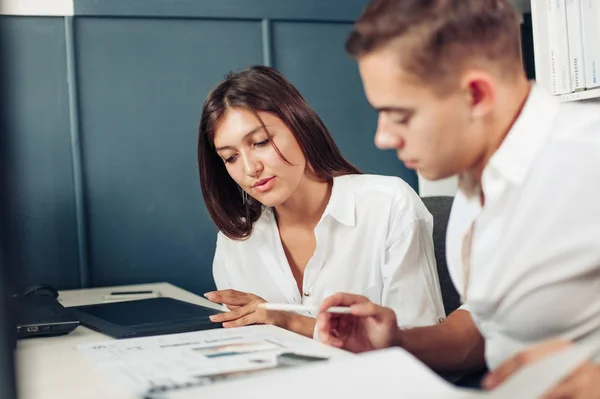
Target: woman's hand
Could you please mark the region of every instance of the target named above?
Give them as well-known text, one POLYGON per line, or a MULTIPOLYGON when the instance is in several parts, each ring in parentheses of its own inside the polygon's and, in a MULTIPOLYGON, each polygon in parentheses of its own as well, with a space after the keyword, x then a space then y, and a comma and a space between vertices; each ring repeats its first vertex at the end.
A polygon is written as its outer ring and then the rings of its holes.
POLYGON ((211 321, 221 323, 225 328, 238 327, 256 324, 269 324, 284 328, 312 338, 316 321, 312 318, 288 312, 276 311, 269 311, 259 306, 261 304, 267 302, 262 298, 253 294, 227 289, 228 290, 215 291, 204 294, 210 301, 224 304, 231 311, 215 315, 210 317, 211 321))
POLYGON ((264 299, 253 294, 227 289, 228 290, 215 291, 204 294, 210 301, 224 304, 231 311, 215 315, 210 317, 211 321, 222 323, 224 328, 245 326, 253 324, 271 324, 286 328, 287 322, 287 316, 282 312, 278 312, 268 311, 258 306, 266 302, 264 299))

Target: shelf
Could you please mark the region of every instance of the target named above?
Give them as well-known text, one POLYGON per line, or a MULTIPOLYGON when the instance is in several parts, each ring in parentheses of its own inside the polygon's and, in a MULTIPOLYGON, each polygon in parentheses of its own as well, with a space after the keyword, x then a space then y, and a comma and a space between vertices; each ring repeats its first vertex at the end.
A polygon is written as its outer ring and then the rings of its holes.
POLYGON ((600 87, 584 91, 566 94, 559 96, 561 102, 565 102, 583 100, 596 98, 600 98, 600 87))

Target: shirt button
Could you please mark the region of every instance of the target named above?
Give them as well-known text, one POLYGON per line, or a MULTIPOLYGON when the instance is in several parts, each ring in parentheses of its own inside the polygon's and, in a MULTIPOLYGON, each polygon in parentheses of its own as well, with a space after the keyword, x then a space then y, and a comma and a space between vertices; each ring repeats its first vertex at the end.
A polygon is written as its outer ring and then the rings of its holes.
POLYGON ((306 297, 310 297, 311 295, 311 293, 307 291, 302 294, 306 297))
POLYGON ((438 323, 442 323, 445 319, 443 318, 439 318, 438 321, 438 323))

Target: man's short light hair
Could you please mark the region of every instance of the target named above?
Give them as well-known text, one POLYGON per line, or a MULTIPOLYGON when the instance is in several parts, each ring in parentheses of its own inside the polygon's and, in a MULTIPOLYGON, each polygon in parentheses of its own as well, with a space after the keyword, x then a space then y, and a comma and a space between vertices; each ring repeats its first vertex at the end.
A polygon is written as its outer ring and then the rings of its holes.
POLYGON ((408 72, 424 82, 443 86, 467 66, 483 66, 492 67, 509 77, 524 71, 521 56, 519 20, 513 6, 506 0, 372 0, 356 22, 346 43, 346 51, 356 59, 388 45, 398 45, 400 65, 408 72))

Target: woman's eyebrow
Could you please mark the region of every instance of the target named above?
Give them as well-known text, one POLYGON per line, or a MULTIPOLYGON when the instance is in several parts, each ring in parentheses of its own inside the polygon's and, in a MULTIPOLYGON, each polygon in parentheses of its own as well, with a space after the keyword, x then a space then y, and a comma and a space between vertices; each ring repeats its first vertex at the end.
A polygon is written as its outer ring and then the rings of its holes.
MULTIPOLYGON (((264 128, 262 125, 258 125, 260 126, 257 126, 251 130, 243 136, 242 140, 244 140, 255 133, 264 128)), ((229 149, 234 149, 234 147, 232 146, 223 146, 221 147, 216 148, 216 149, 217 152, 222 150, 229 149)), ((263 126, 266 127, 265 128, 269 126, 268 125, 263 126)))

